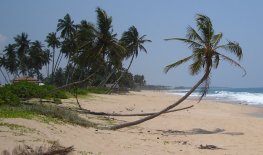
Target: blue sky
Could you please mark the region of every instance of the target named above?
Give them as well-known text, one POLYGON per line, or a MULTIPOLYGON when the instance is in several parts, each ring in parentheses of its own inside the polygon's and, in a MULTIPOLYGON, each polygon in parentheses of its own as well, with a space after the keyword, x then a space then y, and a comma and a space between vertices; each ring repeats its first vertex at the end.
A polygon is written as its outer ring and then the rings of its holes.
MULTIPOLYGON (((148 84, 158 84, 176 86, 192 86, 201 76, 197 76, 193 77, 189 75, 187 64, 175 69, 166 74, 163 73, 163 69, 166 65, 183 58, 192 53, 186 46, 178 41, 165 41, 162 39, 173 37, 184 37, 185 35, 187 26, 195 27, 195 15, 198 13, 205 14, 211 18, 216 33, 223 32, 222 44, 229 40, 239 42, 243 50, 244 57, 240 63, 247 71, 247 76, 242 77, 242 71, 237 68, 226 63, 222 62, 217 70, 212 72, 211 81, 211 86, 246 87, 263 87, 263 72, 262 68, 263 64, 262 57, 263 59, 263 8, 263 1, 259 0, 248 1, 244 0, 222 0, 218 1, 198 0, 186 0, 182 1, 176 0, 168 0, 164 1, 158 0, 154 1, 148 0, 112 0, 108 1, 96 0, 41 0, 25 0, 21 1, 13 0, 2 0, 0 7, 0 51, 9 43, 13 43, 13 37, 22 32, 28 33, 29 37, 32 41, 37 40, 44 42, 47 33, 55 31, 58 19, 63 18, 68 12, 77 24, 83 19, 95 23, 96 21, 96 15, 95 11, 96 7, 100 7, 113 17, 113 27, 118 37, 132 25, 136 26, 141 35, 146 34, 148 39, 153 41, 145 45, 149 53, 140 53, 139 57, 135 60, 131 68, 131 72, 137 74, 144 74, 148 84)), ((1 82, 3 82, 2 76, 0 78, 1 82)))

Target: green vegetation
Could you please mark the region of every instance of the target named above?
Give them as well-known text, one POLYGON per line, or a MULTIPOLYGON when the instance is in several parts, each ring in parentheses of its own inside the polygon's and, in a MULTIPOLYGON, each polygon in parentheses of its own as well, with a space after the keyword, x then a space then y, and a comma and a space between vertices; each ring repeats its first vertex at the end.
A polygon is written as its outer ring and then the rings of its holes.
POLYGON ((36 84, 28 82, 18 82, 16 83, 3 86, 5 87, 0 87, 0 105, 7 104, 11 105, 15 105, 19 103, 22 100, 28 100, 34 98, 41 98, 50 99, 52 98, 58 102, 58 99, 64 99, 68 98, 65 92, 57 89, 53 86, 48 85, 40 86, 39 86, 36 84))
MULTIPOLYGON (((146 39, 146 35, 140 36, 135 26, 132 26, 118 38, 117 34, 114 31, 112 23, 113 19, 102 8, 98 8, 95 10, 97 17, 96 23, 89 22, 84 19, 79 22, 81 23, 75 23, 69 14, 58 20, 56 31, 48 33, 43 45, 39 40, 31 41, 27 33, 23 32, 14 37, 14 42, 7 45, 2 52, 0 50, 0 71, 7 84, 13 82, 9 77, 26 76, 35 77, 46 84, 51 84, 57 86, 62 86, 77 81, 83 80, 90 75, 96 74, 86 81, 82 83, 81 87, 84 88, 88 86, 103 87, 108 83, 119 83, 123 87, 128 87, 132 88, 135 85, 128 82, 132 78, 123 78, 125 74, 131 74, 128 71, 133 61, 138 55, 139 51, 147 52, 144 44, 151 41, 146 39), (123 62, 128 59, 131 59, 127 70, 123 66, 123 62), (61 67, 60 62, 65 58, 68 62, 66 66, 61 67), (46 74, 42 74, 41 71, 46 67, 46 74)), ((22 94, 26 97, 31 94, 22 94)))
MULTIPOLYGON (((106 93, 108 89, 103 87, 104 88, 94 87, 91 87, 87 88, 75 88, 77 93, 79 94, 77 95, 86 95, 94 93, 95 94, 104 94, 106 93)), ((75 91, 74 89, 71 89, 70 92, 75 91)))
MULTIPOLYGON (((40 120, 47 123, 52 122, 58 123, 59 121, 62 122, 74 124, 86 127, 94 126, 96 125, 84 119, 79 117, 77 113, 71 111, 64 108, 62 108, 49 104, 50 105, 35 103, 25 104, 19 103, 23 100, 28 100, 34 98, 53 98, 55 102, 60 102, 60 98, 67 98, 65 91, 58 90, 53 86, 46 85, 44 86, 39 86, 33 83, 27 82, 20 82, 5 86, 0 88, 0 118, 16 118, 35 119, 40 120)), ((103 93, 103 89, 92 88, 92 89, 83 90, 78 93, 84 93, 82 92, 88 93, 92 92, 103 93)))
POLYGON ((49 105, 33 104, 35 105, 26 105, 10 106, 8 105, 0 106, 0 118, 16 118, 35 119, 40 120, 46 123, 52 122, 59 123, 59 121, 66 123, 69 123, 82 126, 85 127, 96 127, 96 124, 90 122, 78 116, 78 114, 69 110, 55 106, 49 105))

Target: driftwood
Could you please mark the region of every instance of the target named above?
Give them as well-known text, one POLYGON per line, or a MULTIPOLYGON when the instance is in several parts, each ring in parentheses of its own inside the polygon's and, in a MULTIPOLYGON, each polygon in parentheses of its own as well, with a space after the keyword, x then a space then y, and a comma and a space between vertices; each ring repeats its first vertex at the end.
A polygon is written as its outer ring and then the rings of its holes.
POLYGON ((34 149, 30 146, 27 145, 21 146, 20 145, 14 148, 11 154, 9 151, 5 150, 0 154, 3 155, 67 155, 74 151, 74 147, 72 146, 68 147, 64 147, 62 146, 57 142, 55 142, 52 146, 48 147, 42 146, 39 147, 34 149))
POLYGON ((197 148, 202 149, 208 149, 210 150, 223 149, 214 145, 202 145, 202 144, 197 148))

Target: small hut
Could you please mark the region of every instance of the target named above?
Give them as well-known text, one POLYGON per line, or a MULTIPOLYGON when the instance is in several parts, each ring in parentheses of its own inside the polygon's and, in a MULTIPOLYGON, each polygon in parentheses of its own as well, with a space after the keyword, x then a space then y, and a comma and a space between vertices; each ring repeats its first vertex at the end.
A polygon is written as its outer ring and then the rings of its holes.
POLYGON ((38 80, 32 77, 26 76, 22 76, 24 77, 18 77, 13 80, 13 84, 14 83, 22 81, 25 81, 37 84, 40 82, 38 80))

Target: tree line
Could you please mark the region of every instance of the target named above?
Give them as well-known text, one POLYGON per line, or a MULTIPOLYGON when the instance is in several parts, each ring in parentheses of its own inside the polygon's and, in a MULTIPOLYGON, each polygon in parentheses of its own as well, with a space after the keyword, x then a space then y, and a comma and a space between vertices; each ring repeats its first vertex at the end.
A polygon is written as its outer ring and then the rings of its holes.
POLYGON ((0 59, 0 71, 7 84, 13 77, 26 76, 37 77, 37 79, 59 86, 67 84, 74 81, 79 81, 92 74, 95 74, 89 81, 89 85, 98 86, 103 86, 108 83, 120 84, 124 86, 132 87, 136 84, 145 84, 145 80, 143 75, 132 75, 129 71, 133 61, 139 54, 140 50, 147 53, 144 43, 151 42, 151 40, 146 39, 146 35, 140 35, 136 27, 132 26, 126 31, 122 33, 120 39, 117 38, 117 33, 114 32, 112 22, 112 17, 107 15, 107 13, 101 8, 96 8, 97 18, 97 23, 92 23, 82 19, 77 25, 68 13, 63 18, 58 20, 56 32, 49 32, 45 40, 46 46, 38 40, 34 41, 30 41, 28 34, 24 32, 14 37, 14 43, 7 45, 2 52, 0 59), (60 67, 62 59, 67 60, 67 64, 64 69, 60 67), (124 68, 123 61, 130 59, 130 62, 127 68, 124 68), (40 72, 46 67, 46 77, 40 72))

